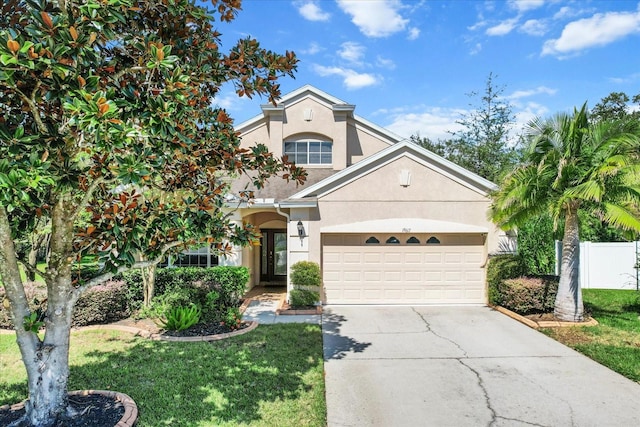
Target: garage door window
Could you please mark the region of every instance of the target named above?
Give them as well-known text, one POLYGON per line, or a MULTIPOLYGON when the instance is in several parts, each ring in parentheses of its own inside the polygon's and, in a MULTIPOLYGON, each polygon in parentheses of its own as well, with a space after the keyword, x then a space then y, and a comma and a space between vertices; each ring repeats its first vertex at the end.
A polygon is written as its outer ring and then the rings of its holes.
POLYGON ((394 236, 390 236, 386 241, 387 244, 400 244, 400 241, 394 236))
POLYGON ((418 244, 420 243, 419 239, 414 236, 412 236, 405 242, 408 244, 418 244))
POLYGON ((426 243, 429 244, 440 244, 440 240, 435 237, 436 236, 431 236, 427 241, 426 243))
POLYGON ((378 244, 381 242, 378 239, 372 236, 365 241, 366 244, 378 244))

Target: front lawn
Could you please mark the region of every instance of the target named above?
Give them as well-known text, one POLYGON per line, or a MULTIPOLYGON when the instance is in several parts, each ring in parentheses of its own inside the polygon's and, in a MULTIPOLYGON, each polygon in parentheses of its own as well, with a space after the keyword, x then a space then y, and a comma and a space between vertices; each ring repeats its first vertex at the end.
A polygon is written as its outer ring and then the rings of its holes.
POLYGON ((542 332, 619 373, 635 381, 640 381, 640 293, 630 290, 618 290, 584 289, 583 296, 586 310, 599 322, 599 326, 589 327, 578 327, 547 329, 541 329, 542 332))
MULTIPOLYGON (((169 425, 174 426, 326 426, 321 329, 318 325, 300 324, 278 324, 274 325, 260 325, 256 330, 240 336, 212 343, 188 343, 153 341, 114 331, 85 331, 72 333, 70 362, 71 370, 69 389, 104 389, 126 393, 134 399, 140 412, 137 427, 169 425)), ((16 403, 27 397, 26 374, 21 362, 14 335, 0 335, 0 405, 16 403)))

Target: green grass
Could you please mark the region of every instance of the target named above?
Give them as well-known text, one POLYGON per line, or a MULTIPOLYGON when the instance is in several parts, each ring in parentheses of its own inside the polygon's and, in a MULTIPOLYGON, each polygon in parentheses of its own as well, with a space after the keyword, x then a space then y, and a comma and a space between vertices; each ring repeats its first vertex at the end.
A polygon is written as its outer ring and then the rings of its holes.
MULTIPOLYGON (((85 331, 72 333, 69 389, 108 389, 125 393, 134 399, 140 412, 138 427, 159 426, 326 426, 321 330, 319 326, 304 324, 279 324, 275 325, 261 325, 255 330, 244 335, 212 343, 180 343, 152 341, 115 331, 85 331)), ((0 335, 0 405, 16 403, 27 397, 26 376, 13 335, 0 335)))
POLYGON ((584 289, 583 296, 586 310, 599 322, 599 326, 589 327, 579 327, 548 329, 541 330, 542 332, 582 353, 598 362, 635 381, 640 381, 640 295, 637 291, 625 290, 612 290, 584 289))

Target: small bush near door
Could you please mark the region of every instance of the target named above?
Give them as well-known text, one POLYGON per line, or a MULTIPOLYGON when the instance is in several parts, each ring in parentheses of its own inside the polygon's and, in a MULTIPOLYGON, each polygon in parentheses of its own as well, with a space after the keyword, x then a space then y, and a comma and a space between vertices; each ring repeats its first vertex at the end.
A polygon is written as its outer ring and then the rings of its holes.
POLYGON ((308 261, 300 261, 291 266, 291 280, 293 287, 289 295, 290 305, 293 307, 298 307, 315 305, 319 300, 319 295, 321 280, 320 266, 317 263, 308 261))

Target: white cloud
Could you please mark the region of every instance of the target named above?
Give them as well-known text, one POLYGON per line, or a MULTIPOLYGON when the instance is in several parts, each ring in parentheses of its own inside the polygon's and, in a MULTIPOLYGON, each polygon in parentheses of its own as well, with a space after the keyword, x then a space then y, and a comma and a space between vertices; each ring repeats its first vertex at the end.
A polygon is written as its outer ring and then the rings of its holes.
POLYGON ((328 21, 330 17, 329 13, 325 12, 320 8, 316 2, 312 1, 302 3, 298 3, 298 12, 306 19, 310 21, 328 21))
POLYGON ((485 33, 490 36, 500 36, 505 35, 511 32, 515 27, 518 22, 518 17, 503 21, 497 25, 494 26, 487 29, 485 33))
POLYGON ((634 73, 625 77, 610 77, 608 80, 614 83, 619 84, 625 84, 632 83, 638 80, 640 80, 640 73, 634 73))
POLYGON ((544 35, 547 31, 547 26, 544 21, 540 20, 531 19, 526 21, 518 30, 529 35, 536 36, 540 36, 544 35))
POLYGON ((531 10, 536 9, 544 5, 545 0, 509 0, 509 6, 514 9, 521 13, 531 10))
POLYGON ((311 42, 308 48, 306 49, 301 50, 301 53, 310 55, 314 55, 325 49, 322 46, 315 42, 311 42))
POLYGON ((553 95, 558 91, 555 89, 549 88, 545 86, 539 86, 535 88, 527 90, 519 90, 514 92, 505 98, 512 100, 517 100, 523 98, 530 97, 535 95, 544 94, 549 95, 553 95))
POLYGON ((399 0, 337 0, 339 7, 346 13, 352 16, 352 21, 359 29, 363 34, 369 37, 386 37, 398 32, 405 30, 409 20, 402 17, 399 12, 402 5, 399 0))
POLYGON ((520 133, 523 128, 536 118, 543 118, 549 115, 550 113, 549 109, 544 105, 533 102, 529 102, 519 108, 519 110, 515 112, 515 124, 513 130, 516 134, 520 133))
POLYGON ((449 132, 453 132, 462 130, 462 126, 457 123, 463 113, 467 112, 463 110, 421 106, 416 108, 423 111, 409 112, 401 109, 392 111, 376 112, 382 113, 391 118, 392 122, 384 127, 401 136, 408 137, 412 135, 418 134, 422 137, 426 137, 434 141, 452 138, 449 132))
POLYGON ((376 58, 376 64, 378 67, 387 69, 392 70, 396 68, 396 65, 393 60, 384 58, 382 56, 378 55, 376 58))
POLYGON ((415 27, 409 29, 409 34, 407 38, 410 40, 415 40, 419 37, 420 33, 420 29, 415 27))
POLYGON ((338 67, 328 67, 317 64, 313 66, 314 71, 319 75, 323 77, 336 75, 343 78, 343 83, 347 89, 352 90, 358 89, 378 84, 381 79, 380 77, 367 73, 359 73, 351 69, 338 67))
POLYGON ((482 51, 482 44, 480 43, 476 43, 470 51, 470 55, 475 55, 482 51))
POLYGON ((474 31, 483 27, 485 27, 489 24, 488 23, 486 20, 481 20, 477 22, 473 25, 466 28, 469 29, 467 30, 474 31))
POLYGON ((609 12, 604 14, 600 13, 596 14, 590 18, 581 19, 567 24, 563 30, 560 38, 547 40, 543 46, 542 55, 561 55, 575 53, 588 48, 596 46, 604 46, 624 37, 631 34, 640 32, 640 12, 609 12))
POLYGON ((340 57, 350 62, 355 64, 359 64, 363 58, 366 48, 360 44, 356 42, 345 42, 341 44, 341 49, 337 52, 340 57))

